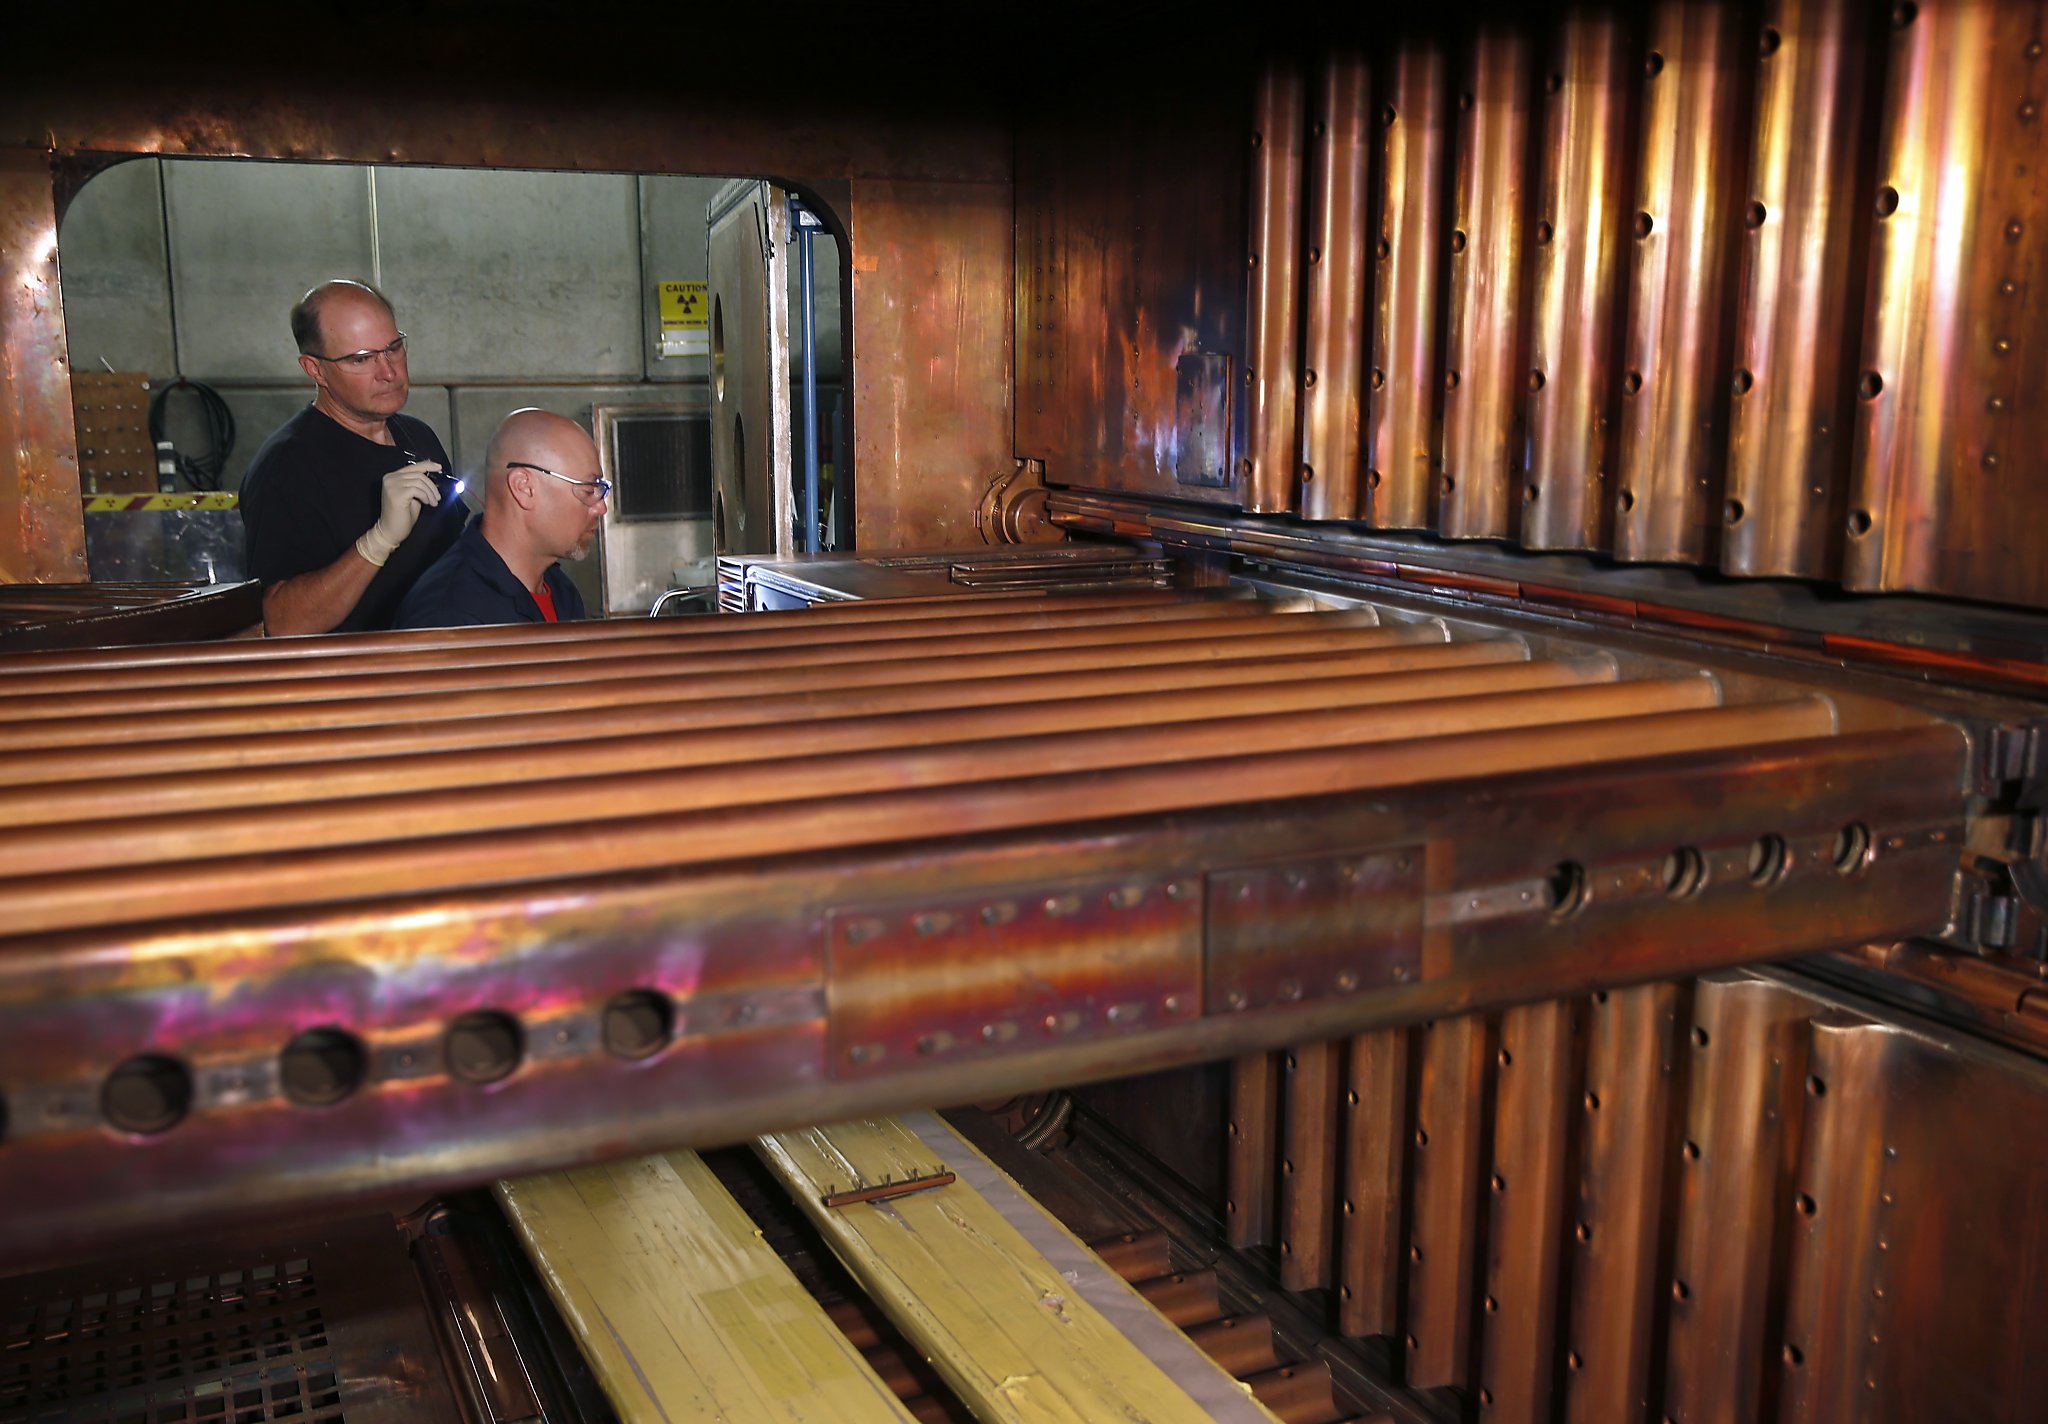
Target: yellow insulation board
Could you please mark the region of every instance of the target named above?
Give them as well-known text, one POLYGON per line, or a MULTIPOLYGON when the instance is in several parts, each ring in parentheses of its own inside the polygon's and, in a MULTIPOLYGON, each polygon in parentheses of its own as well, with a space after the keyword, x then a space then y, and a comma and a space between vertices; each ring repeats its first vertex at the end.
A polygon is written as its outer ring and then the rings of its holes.
MULTIPOLYGON (((901 1121, 886 1117, 759 1138, 754 1145, 864 1289, 984 1424, 1007 1420, 1020 1424, 1196 1424, 1213 1416, 1077 1292, 1068 1280, 982 1195, 961 1182, 871 1203, 824 1208, 821 1196, 851 1187, 920 1176, 970 1157, 986 1162, 966 1140, 950 1133, 945 1164, 901 1121)), ((1065 1232, 1033 1202, 1044 1227, 1065 1232)), ((1197 1358, 1196 1367, 1218 1370, 1210 1361, 1197 1358)))
POLYGON ((679 1151, 631 1161, 499 1183, 498 1197, 612 1403, 627 1424, 643 1421, 819 1421, 823 1424, 908 1421, 911 1416, 766 1243, 756 1227, 695 1153, 679 1151))

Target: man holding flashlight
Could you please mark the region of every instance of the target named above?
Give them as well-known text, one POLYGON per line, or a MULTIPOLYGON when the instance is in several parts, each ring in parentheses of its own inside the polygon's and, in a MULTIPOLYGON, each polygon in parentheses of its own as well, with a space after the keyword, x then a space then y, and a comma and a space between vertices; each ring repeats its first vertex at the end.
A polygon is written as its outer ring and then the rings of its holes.
POLYGON ((267 633, 277 635, 389 628, 400 602, 422 572, 454 544, 463 522, 459 490, 446 475, 450 458, 429 425, 400 413, 409 395, 405 342, 389 303, 374 287, 350 280, 332 280, 313 288, 291 311, 291 327, 301 366, 316 387, 314 400, 268 438, 250 465, 240 493, 251 574, 264 583, 263 610, 267 633))

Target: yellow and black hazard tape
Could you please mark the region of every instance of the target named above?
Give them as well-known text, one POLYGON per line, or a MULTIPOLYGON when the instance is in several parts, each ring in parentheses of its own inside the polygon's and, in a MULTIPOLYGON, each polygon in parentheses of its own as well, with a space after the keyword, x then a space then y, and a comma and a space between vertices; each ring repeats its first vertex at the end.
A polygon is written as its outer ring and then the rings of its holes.
POLYGON ((238 494, 230 492, 211 492, 207 493, 173 494, 95 495, 85 497, 84 506, 87 513, 146 511, 217 510, 235 509, 238 504, 238 494))

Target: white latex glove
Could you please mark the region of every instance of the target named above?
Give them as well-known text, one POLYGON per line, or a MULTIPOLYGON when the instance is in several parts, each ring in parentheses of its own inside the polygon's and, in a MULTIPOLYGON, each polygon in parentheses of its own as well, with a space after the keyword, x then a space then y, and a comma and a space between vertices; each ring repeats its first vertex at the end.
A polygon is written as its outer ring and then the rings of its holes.
POLYGON ((439 505, 442 495, 431 477, 443 469, 437 461, 422 460, 398 468, 383 477, 380 515, 376 523, 357 540, 356 551, 370 564, 381 567, 414 527, 422 507, 439 505))

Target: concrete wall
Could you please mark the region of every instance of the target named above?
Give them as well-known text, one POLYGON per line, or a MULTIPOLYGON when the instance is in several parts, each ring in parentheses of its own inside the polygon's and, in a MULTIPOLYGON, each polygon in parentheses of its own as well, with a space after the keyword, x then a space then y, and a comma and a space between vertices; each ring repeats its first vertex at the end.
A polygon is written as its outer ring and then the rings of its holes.
MULTIPOLYGON (((437 428, 461 472, 473 474, 497 420, 520 405, 537 405, 587 422, 594 402, 660 402, 675 385, 708 379, 706 359, 659 355, 658 283, 706 279, 706 204, 725 179, 713 178, 152 158, 126 162, 95 176, 74 197, 59 226, 59 258, 70 359, 81 369, 145 370, 158 383, 181 375, 216 387, 237 419, 238 439, 223 480, 233 490, 265 436, 311 396, 286 329, 288 308, 307 287, 328 276, 368 277, 391 296, 408 339, 414 391, 408 410, 437 428)), ((837 246, 824 235, 815 254, 821 379, 839 381, 841 301, 837 246)), ((170 434, 188 454, 205 449, 200 428, 174 403, 170 434)))

